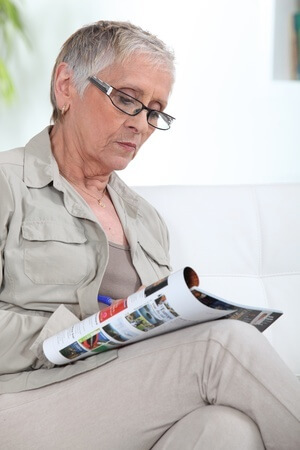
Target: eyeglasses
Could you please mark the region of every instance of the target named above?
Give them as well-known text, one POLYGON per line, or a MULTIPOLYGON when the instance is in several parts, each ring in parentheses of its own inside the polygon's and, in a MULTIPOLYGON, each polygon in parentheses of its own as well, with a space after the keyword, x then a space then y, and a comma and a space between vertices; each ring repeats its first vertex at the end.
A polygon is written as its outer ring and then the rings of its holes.
POLYGON ((126 114, 132 116, 136 116, 143 110, 147 110, 147 120, 148 124, 155 128, 162 130, 166 130, 169 129, 172 123, 175 118, 163 112, 151 109, 146 106, 141 102, 133 97, 121 91, 116 89, 95 76, 92 76, 87 79, 104 93, 108 96, 114 106, 121 111, 126 114))

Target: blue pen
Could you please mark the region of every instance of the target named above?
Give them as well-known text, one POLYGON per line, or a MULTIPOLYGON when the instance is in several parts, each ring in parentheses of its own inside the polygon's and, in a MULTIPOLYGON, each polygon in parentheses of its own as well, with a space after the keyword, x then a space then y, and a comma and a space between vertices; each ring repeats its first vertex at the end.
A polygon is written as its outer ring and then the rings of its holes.
POLYGON ((105 304, 109 306, 112 305, 112 298, 107 296, 99 295, 98 294, 97 300, 98 298, 98 302, 105 304))

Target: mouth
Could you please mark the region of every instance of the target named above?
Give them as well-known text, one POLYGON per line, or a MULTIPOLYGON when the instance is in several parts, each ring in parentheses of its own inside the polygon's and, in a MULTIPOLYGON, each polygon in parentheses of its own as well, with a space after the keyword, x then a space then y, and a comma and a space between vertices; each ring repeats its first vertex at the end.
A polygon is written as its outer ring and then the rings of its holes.
POLYGON ((128 142, 118 141, 117 144, 121 146, 123 148, 128 151, 136 151, 137 146, 136 144, 132 142, 128 142))

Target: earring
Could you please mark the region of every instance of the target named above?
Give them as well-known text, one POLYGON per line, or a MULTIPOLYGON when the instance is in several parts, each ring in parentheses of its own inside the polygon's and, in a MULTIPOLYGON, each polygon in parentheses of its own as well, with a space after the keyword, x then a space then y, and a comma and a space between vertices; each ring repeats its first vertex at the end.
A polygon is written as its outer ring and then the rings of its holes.
POLYGON ((65 104, 64 104, 61 110, 62 117, 68 110, 69 108, 69 105, 65 104))

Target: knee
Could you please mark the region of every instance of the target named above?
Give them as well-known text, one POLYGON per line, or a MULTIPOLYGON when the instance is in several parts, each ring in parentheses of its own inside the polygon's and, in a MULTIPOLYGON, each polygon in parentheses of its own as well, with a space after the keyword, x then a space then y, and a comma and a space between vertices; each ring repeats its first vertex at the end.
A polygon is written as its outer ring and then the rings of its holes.
POLYGON ((206 449, 214 449, 215 450, 227 448, 233 450, 263 450, 264 446, 258 426, 248 416, 237 410, 229 407, 221 406, 204 406, 188 414, 169 429, 153 448, 156 450, 178 450, 183 448, 187 450, 206 449))
POLYGON ((256 327, 250 324, 235 320, 226 319, 214 322, 210 330, 210 338, 226 345, 233 342, 242 344, 246 342, 247 346, 251 345, 260 345, 261 341, 266 341, 266 339, 260 331, 258 331, 256 327))

